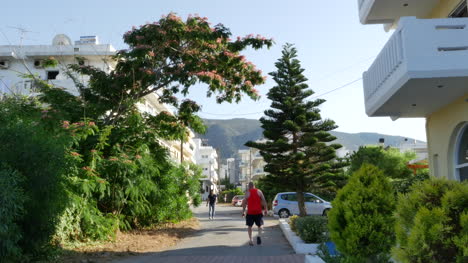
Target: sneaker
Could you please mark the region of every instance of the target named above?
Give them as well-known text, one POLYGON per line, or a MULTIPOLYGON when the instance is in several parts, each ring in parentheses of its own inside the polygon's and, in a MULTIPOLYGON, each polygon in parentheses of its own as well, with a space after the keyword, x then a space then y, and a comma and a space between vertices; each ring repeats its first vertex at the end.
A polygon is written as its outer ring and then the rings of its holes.
POLYGON ((257 237, 257 244, 260 245, 261 243, 261 239, 258 235, 257 237))

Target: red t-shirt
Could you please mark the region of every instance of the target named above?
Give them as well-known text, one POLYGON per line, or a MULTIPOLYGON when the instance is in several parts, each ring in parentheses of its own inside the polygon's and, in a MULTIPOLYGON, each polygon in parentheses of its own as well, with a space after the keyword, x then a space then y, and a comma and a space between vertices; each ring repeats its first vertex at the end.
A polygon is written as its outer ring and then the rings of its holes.
POLYGON ((249 189, 249 193, 250 193, 249 197, 247 201, 247 214, 251 215, 255 215, 262 214, 262 208, 261 199, 258 193, 258 189, 254 189, 256 188, 252 189, 249 189))

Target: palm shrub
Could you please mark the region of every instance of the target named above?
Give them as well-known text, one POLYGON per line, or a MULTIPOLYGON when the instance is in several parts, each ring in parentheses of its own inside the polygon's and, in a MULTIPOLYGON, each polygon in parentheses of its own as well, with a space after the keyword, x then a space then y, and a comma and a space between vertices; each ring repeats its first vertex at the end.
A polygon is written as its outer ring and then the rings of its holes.
POLYGON ((429 263, 434 262, 442 263, 449 262, 467 262, 468 256, 468 184, 444 179, 431 179, 417 184, 413 186, 408 194, 400 195, 396 215, 396 229, 397 245, 393 250, 395 257, 402 262, 425 262, 429 263))
POLYGON ((24 215, 24 205, 26 198, 24 191, 21 187, 21 183, 24 181, 24 177, 16 171, 3 164, 0 164, 0 189, 3 189, 0 193, 0 261, 13 262, 21 260, 22 250, 18 243, 23 238, 22 230, 18 224, 24 215))
POLYGON ((395 208, 395 200, 392 187, 390 183, 381 170, 372 165, 365 164, 352 175, 347 185, 338 192, 336 199, 332 202, 333 208, 329 213, 329 227, 331 238, 336 245, 338 250, 345 255, 349 262, 388 262, 390 250, 394 243, 394 220, 392 216, 395 208))

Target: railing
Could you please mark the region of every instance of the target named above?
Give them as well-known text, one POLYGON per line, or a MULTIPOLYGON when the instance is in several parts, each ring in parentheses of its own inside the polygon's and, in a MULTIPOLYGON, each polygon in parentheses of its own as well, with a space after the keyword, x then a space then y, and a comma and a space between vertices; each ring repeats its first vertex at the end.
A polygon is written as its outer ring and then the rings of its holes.
POLYGON ((365 72, 363 80, 365 89, 364 90, 365 99, 367 100, 375 94, 378 90, 399 66, 400 66, 404 59, 404 53, 402 39, 402 29, 400 29, 394 33, 375 60, 367 72, 365 72))
POLYGON ((468 81, 468 26, 468 18, 420 19, 413 17, 402 17, 397 28, 368 70, 363 75, 364 92, 366 107, 366 113, 370 116, 417 117, 424 117, 439 109, 459 96, 466 94, 466 88, 463 83, 468 81), (421 99, 416 103, 417 98, 424 97, 428 99, 421 99))

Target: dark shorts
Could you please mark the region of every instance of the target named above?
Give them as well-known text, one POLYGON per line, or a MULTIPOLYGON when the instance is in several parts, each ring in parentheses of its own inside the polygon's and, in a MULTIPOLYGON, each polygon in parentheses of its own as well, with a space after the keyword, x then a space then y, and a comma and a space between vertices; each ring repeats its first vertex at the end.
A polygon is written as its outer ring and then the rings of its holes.
POLYGON ((251 215, 247 214, 246 217, 246 225, 252 227, 254 223, 259 227, 264 224, 263 219, 263 215, 261 214, 251 215))

